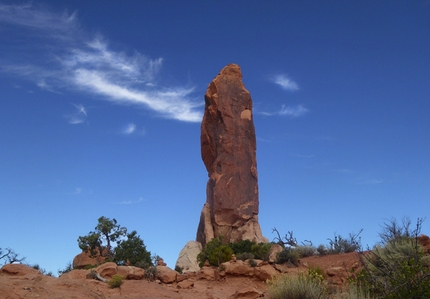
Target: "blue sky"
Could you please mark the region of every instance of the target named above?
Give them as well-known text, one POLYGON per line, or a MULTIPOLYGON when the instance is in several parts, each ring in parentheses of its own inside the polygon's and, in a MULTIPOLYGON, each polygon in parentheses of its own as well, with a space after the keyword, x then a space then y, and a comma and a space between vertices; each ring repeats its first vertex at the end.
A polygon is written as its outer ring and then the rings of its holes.
MULTIPOLYGON (((346 236, 363 228, 362 245, 373 245, 378 239, 381 224, 388 219, 428 217, 430 192, 430 1, 56 1, 0 1, 0 155, 1 247, 10 247, 34 263, 56 273, 79 253, 77 238, 93 230, 100 216, 116 218, 119 224, 138 232, 151 252, 162 256, 172 269, 180 251, 187 241, 195 239, 201 209, 205 201, 206 171, 200 156, 200 125, 206 87, 227 63, 238 63, 242 69, 244 83, 253 98, 256 132, 260 198, 260 224, 266 237, 273 240, 272 228, 276 227, 283 235, 292 230, 298 240, 312 240, 314 245, 325 244, 336 233, 346 236)), ((423 225, 423 232, 430 235, 430 218, 423 225)))

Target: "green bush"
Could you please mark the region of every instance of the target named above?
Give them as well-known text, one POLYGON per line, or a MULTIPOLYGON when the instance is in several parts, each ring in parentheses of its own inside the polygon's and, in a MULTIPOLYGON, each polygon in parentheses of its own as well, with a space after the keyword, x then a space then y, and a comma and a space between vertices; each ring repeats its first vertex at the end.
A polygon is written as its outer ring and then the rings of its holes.
POLYGON ((175 267, 175 271, 181 274, 183 273, 183 270, 180 266, 176 265, 175 267))
POLYGON ((376 297, 381 298, 397 299, 406 298, 430 298, 430 270, 427 264, 427 260, 422 249, 417 240, 423 219, 418 219, 416 229, 411 231, 409 227, 410 221, 405 221, 402 226, 392 220, 389 224, 386 223, 381 234, 381 243, 363 256, 364 269, 360 274, 357 280, 357 283, 376 297))
POLYGON ((211 266, 218 266, 224 262, 230 261, 233 251, 227 244, 223 244, 220 238, 215 238, 209 241, 198 255, 197 259, 201 268, 204 264, 207 259, 211 266))
POLYGON ((248 260, 249 266, 252 267, 256 267, 257 266, 257 262, 253 259, 252 258, 248 260))
POLYGON ((316 248, 312 246, 307 246, 307 245, 305 246, 297 246, 295 249, 297 252, 300 258, 312 256, 315 254, 316 250, 316 248))
POLYGON ((115 274, 108 282, 109 287, 112 288, 119 288, 122 284, 125 277, 121 275, 115 274))
POLYGON ((232 249, 234 254, 237 256, 242 253, 251 253, 252 251, 252 246, 257 243, 249 240, 241 240, 241 241, 230 243, 228 243, 228 246, 232 249))
POLYGON ((256 259, 260 259, 268 262, 269 258, 270 249, 273 244, 271 243, 259 243, 257 244, 253 244, 251 248, 251 251, 254 256, 256 259))
POLYGON ((328 239, 330 245, 326 252, 329 254, 336 254, 354 252, 358 252, 361 248, 361 239, 360 235, 362 231, 361 229, 358 234, 350 233, 348 238, 345 238, 340 235, 335 234, 334 239, 328 239))
POLYGON ((133 231, 129 234, 127 234, 127 239, 119 241, 117 246, 114 250, 115 254, 114 257, 114 261, 119 265, 126 265, 128 261, 132 266, 144 264, 152 265, 151 254, 146 248, 143 241, 137 233, 136 231, 133 231))
POLYGON ((281 252, 280 251, 277 255, 276 262, 277 264, 290 263, 294 265, 298 266, 298 262, 300 257, 298 251, 291 247, 289 247, 287 248, 281 252))
POLYGON ((238 260, 242 260, 243 261, 253 259, 255 258, 254 254, 253 254, 249 252, 242 252, 244 253, 240 253, 236 255, 236 259, 238 260))
POLYGON ((71 262, 68 262, 65 268, 61 270, 59 270, 57 271, 59 276, 62 276, 60 275, 68 273, 73 270, 73 266, 71 262))
POLYGON ((327 287, 324 281, 323 281, 318 277, 313 277, 309 275, 302 273, 296 276, 279 276, 268 281, 268 294, 271 299, 319 299, 326 298, 327 292, 327 287))

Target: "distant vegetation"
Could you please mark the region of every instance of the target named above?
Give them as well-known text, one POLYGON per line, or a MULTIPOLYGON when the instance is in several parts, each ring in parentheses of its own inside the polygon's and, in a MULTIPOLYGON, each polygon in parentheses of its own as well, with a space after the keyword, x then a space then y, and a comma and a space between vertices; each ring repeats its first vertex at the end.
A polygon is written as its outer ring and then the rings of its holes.
POLYGON ((151 254, 146 248, 143 241, 135 230, 128 234, 127 233, 127 228, 120 226, 115 219, 110 219, 103 216, 98 219, 98 223, 94 231, 90 231, 88 235, 78 237, 78 244, 80 249, 86 252, 90 252, 91 257, 99 254, 106 258, 107 261, 112 261, 120 265, 126 265, 126 264, 143 268, 147 268, 154 265, 151 256, 151 254), (114 243, 118 243, 116 247, 113 246, 114 243))
MULTIPOLYGON (((342 292, 330 292, 324 279, 316 273, 310 271, 306 274, 301 274, 295 277, 289 276, 283 276, 270 280, 268 294, 271 299, 353 299, 375 299, 379 298, 390 299, 417 299, 430 298, 430 256, 425 254, 422 247, 418 242, 418 237, 420 233, 423 219, 418 219, 415 228, 411 229, 411 220, 405 219, 399 224, 395 219, 384 224, 382 232, 380 233, 381 241, 371 249, 361 252, 363 270, 355 277, 349 277, 349 287, 342 292)), ((351 234, 349 238, 345 239, 338 236, 331 240, 327 252, 344 252, 348 250, 357 251, 360 247, 358 235, 351 234)), ((291 256, 296 249, 297 248, 286 247, 286 251, 280 256, 289 255, 289 261, 294 260, 291 256)), ((294 241, 291 234, 284 241, 290 243, 294 241)), ((320 255, 321 250, 317 250, 320 255)))

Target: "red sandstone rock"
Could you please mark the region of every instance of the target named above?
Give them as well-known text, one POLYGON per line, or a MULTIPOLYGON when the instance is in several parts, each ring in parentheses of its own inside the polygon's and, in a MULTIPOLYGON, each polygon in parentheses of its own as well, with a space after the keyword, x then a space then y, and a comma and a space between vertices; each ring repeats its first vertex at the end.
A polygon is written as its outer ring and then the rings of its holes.
POLYGON ((427 235, 421 234, 423 235, 418 236, 418 240, 419 244, 423 247, 425 253, 430 254, 430 239, 427 235))
POLYGON ((89 251, 87 252, 83 252, 75 256, 75 257, 72 264, 73 265, 73 269, 85 269, 85 267, 90 266, 99 265, 105 262, 105 257, 103 257, 98 254, 94 257, 90 257, 90 253, 89 251))
POLYGON ((156 265, 158 274, 157 275, 158 279, 163 283, 170 284, 176 282, 177 272, 174 270, 166 266, 158 265, 160 266, 157 266, 156 265))
POLYGON ((252 115, 252 100, 250 94, 243 84, 240 66, 229 63, 209 85, 205 95, 205 110, 201 128, 201 150, 202 158, 208 172, 207 195, 206 203, 203 209, 197 233, 197 241, 204 245, 214 237, 223 236, 225 242, 233 242, 247 239, 257 242, 268 242, 262 235, 258 220, 259 205, 258 196, 258 180, 256 160, 256 138, 252 115))
POLYGON ((0 273, 9 274, 7 275, 26 276, 26 275, 35 276, 42 273, 39 272, 39 271, 33 268, 23 264, 6 264, 1 268, 0 273))

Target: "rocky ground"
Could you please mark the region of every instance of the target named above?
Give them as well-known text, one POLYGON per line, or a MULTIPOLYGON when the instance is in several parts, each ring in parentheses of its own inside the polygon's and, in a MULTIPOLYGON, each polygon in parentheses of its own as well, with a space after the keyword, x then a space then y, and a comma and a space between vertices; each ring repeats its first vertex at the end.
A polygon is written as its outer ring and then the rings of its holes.
POLYGON ((97 267, 97 272, 104 277, 108 278, 117 273, 128 277, 120 288, 110 289, 106 282, 87 278, 91 270, 74 270, 57 278, 43 275, 37 270, 19 264, 3 266, 0 271, 0 298, 119 298, 149 298, 153 299, 164 298, 190 298, 215 299, 238 298, 264 298, 267 290, 266 280, 271 274, 282 275, 294 275, 299 272, 318 267, 323 270, 330 285, 340 287, 346 283, 346 278, 359 270, 359 257, 357 253, 350 253, 338 255, 316 256, 301 259, 298 268, 290 265, 272 265, 260 262, 256 267, 251 267, 241 261, 224 263, 224 270, 220 272, 218 268, 204 267, 199 271, 185 274, 179 274, 168 267, 158 265, 160 274, 157 280, 152 282, 143 279, 143 272, 139 268, 123 266, 119 267, 110 262, 97 267))

